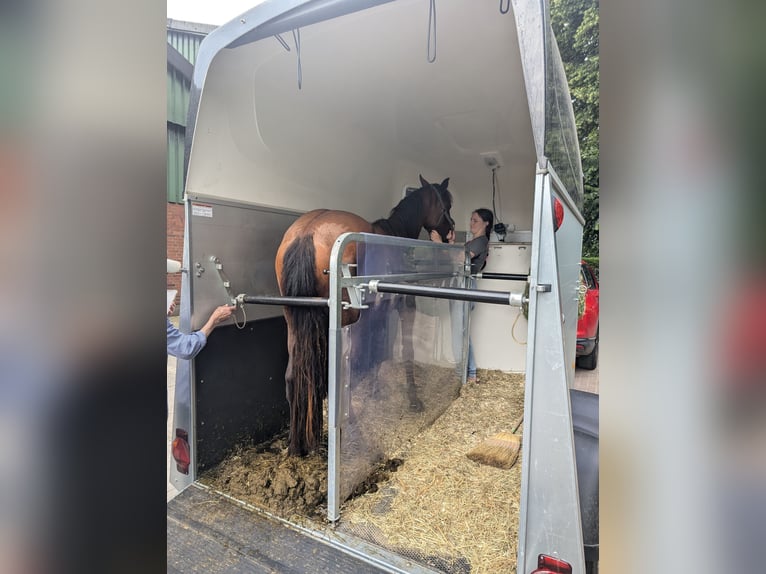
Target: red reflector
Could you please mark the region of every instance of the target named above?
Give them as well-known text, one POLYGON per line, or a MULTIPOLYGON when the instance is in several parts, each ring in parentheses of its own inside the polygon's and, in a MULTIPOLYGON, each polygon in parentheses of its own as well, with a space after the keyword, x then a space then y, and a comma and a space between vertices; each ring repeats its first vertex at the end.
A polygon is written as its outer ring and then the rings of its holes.
POLYGON ((172 455, 177 464, 177 470, 183 474, 188 474, 191 460, 190 455, 190 450, 188 442, 188 433, 182 429, 176 429, 176 438, 173 440, 171 449, 172 455))
POLYGON ((538 557, 538 568, 530 574, 572 574, 572 567, 568 562, 554 558, 548 555, 540 554, 538 557))

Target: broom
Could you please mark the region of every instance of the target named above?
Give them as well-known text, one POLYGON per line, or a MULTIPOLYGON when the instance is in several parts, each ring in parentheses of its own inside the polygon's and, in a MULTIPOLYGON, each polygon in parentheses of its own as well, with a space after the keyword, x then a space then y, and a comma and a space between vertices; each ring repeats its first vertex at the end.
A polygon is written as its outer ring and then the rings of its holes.
POLYGON ((504 431, 497 433, 469 451, 466 455, 469 459, 475 462, 503 469, 510 469, 515 463, 518 457, 520 446, 520 439, 515 433, 523 420, 523 414, 515 423, 512 433, 504 431))

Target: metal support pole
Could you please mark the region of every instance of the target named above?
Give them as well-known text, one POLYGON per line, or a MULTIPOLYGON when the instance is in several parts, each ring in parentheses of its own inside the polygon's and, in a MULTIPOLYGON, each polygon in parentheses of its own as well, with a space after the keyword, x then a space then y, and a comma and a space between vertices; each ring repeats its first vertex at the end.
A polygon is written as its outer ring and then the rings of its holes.
POLYGON ((478 279, 485 279, 506 280, 527 281, 529 277, 528 275, 516 274, 503 273, 485 272, 479 272, 474 276, 478 279))
POLYGON ((329 299, 318 297, 299 297, 277 296, 256 296, 241 294, 236 297, 237 302, 248 304, 278 305, 285 306, 302 306, 329 307, 329 299))
POLYGON ((416 285, 387 283, 374 280, 369 282, 368 287, 371 293, 389 293, 408 294, 435 298, 477 302, 515 306, 520 307, 523 301, 523 295, 509 292, 504 292, 470 289, 442 287, 431 287, 416 285))

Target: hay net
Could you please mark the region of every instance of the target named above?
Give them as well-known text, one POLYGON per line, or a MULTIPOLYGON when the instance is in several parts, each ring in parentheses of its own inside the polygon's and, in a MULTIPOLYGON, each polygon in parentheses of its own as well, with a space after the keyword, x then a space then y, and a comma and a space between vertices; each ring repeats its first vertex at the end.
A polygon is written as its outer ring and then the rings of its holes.
MULTIPOLYGON (((340 389, 344 389, 341 404, 340 478, 339 497, 343 501, 353 494, 379 463, 390 457, 420 431, 428 426, 445 411, 458 394, 463 374, 465 345, 464 303, 409 295, 367 293, 365 302, 370 308, 362 310, 360 320, 342 330, 343 351, 339 374, 340 389)), ((401 274, 443 273, 446 277, 422 279, 407 277, 408 284, 463 287, 464 251, 446 248, 439 244, 419 242, 419 246, 382 245, 360 243, 357 248, 358 277, 400 275, 394 282, 401 282, 401 274)))

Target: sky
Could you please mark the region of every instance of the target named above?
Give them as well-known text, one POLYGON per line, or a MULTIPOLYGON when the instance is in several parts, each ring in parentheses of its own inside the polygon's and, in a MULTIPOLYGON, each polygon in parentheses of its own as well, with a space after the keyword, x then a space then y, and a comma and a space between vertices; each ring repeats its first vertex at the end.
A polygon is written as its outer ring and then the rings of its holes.
POLYGON ((167 0, 167 17, 173 19, 204 24, 221 25, 238 16, 264 0, 167 0))

